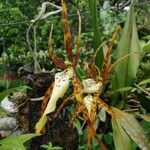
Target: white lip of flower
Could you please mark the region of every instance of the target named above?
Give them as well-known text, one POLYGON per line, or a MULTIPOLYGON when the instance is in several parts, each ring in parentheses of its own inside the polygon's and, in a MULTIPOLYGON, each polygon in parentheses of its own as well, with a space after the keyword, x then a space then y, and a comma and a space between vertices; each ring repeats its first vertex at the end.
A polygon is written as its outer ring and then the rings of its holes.
POLYGON ((89 114, 90 114, 93 100, 93 98, 90 94, 85 97, 84 98, 84 102, 89 114))
POLYGON ((74 77, 73 76, 73 68, 71 67, 63 71, 58 73, 56 73, 55 77, 55 81, 54 86, 50 99, 44 112, 42 116, 36 125, 36 133, 40 133, 46 123, 47 119, 46 115, 54 111, 56 107, 57 100, 63 96, 67 90, 69 86, 70 78, 74 77))
POLYGON ((102 87, 102 83, 98 82, 97 84, 96 81, 92 80, 94 79, 88 78, 90 79, 86 79, 82 81, 83 87, 83 92, 86 93, 94 93, 99 92, 101 87, 102 87))
POLYGON ((57 100, 62 97, 63 97, 63 96, 67 90, 69 86, 70 78, 72 78, 73 74, 73 68, 71 67, 69 68, 68 68, 62 72, 56 73, 55 77, 55 81, 54 86, 51 97, 44 113, 45 116, 47 114, 54 111, 56 107, 57 100))

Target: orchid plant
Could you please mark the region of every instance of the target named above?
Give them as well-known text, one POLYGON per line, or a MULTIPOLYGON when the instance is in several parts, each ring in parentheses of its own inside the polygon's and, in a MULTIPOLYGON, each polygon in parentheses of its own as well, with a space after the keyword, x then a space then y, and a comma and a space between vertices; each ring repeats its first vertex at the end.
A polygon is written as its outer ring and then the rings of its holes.
POLYGON ((122 60, 135 53, 128 54, 118 60, 114 64, 110 64, 110 55, 114 41, 116 40, 118 31, 120 30, 118 26, 109 45, 105 56, 102 69, 100 74, 99 70, 95 65, 95 56, 102 45, 98 49, 95 53, 93 63, 86 65, 85 70, 87 74, 88 78, 82 81, 79 78, 76 70, 78 62, 79 50, 80 45, 81 25, 81 18, 78 12, 79 18, 79 34, 77 42, 76 54, 73 56, 72 47, 72 40, 69 23, 67 17, 67 11, 66 6, 64 0, 61 0, 62 8, 62 13, 64 28, 64 38, 65 48, 69 60, 69 64, 65 62, 59 58, 57 56, 51 49, 51 40, 49 40, 49 51, 52 58, 56 66, 60 68, 65 70, 56 74, 54 83, 50 87, 47 91, 44 97, 42 104, 42 113, 41 117, 39 121, 36 125, 36 133, 41 133, 43 130, 47 120, 47 114, 53 112, 56 108, 56 104, 59 98, 63 98, 66 92, 69 87, 69 84, 72 84, 73 88, 72 98, 68 97, 67 99, 63 100, 61 106, 57 109, 56 116, 60 111, 68 100, 74 100, 76 105, 74 113, 69 123, 73 123, 73 122, 77 116, 81 115, 83 119, 86 123, 88 127, 88 149, 90 150, 92 147, 92 138, 95 137, 101 149, 103 150, 107 149, 105 145, 102 141, 97 133, 94 127, 94 123, 99 110, 103 110, 111 116, 112 125, 113 129, 113 135, 116 149, 120 149, 119 145, 122 144, 122 150, 131 149, 131 138, 141 149, 146 150, 150 149, 150 145, 147 136, 144 131, 135 118, 134 115, 130 114, 116 108, 110 106, 103 100, 101 98, 102 91, 106 84, 110 75, 116 64, 117 64, 122 60))

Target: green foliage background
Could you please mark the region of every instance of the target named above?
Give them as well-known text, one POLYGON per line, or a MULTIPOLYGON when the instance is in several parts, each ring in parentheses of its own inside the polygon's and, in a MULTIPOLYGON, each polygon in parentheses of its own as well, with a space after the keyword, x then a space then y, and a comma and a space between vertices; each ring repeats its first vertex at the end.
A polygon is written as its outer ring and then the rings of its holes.
MULTIPOLYGON (((17 68, 27 63, 33 61, 31 53, 27 45, 26 36, 27 29, 30 24, 30 20, 36 18, 40 8, 43 1, 31 1, 33 0, 25 1, 18 0, 14 1, 8 0, 7 1, 1 0, 0 7, 0 13, 1 17, 0 22, 0 49, 1 49, 0 53, 5 52, 7 55, 7 60, 3 60, 5 65, 3 69, 11 68, 11 70, 17 70, 17 68), (10 64, 6 65, 5 63, 10 64)), ((99 42, 95 45, 92 41, 92 26, 91 22, 87 16, 90 16, 91 11, 89 11, 89 6, 86 0, 82 0, 66 1, 67 3, 70 23, 72 28, 73 38, 75 38, 77 34, 78 26, 78 20, 76 12, 79 8, 81 14, 82 20, 82 33, 81 50, 81 54, 82 58, 86 58, 91 56, 92 48, 96 48, 99 42), (86 50, 86 54, 83 52, 86 50)), ((47 44, 50 28, 52 23, 54 24, 53 37, 52 43, 53 49, 57 51, 59 57, 64 57, 65 54, 62 52, 63 42, 63 33, 61 19, 61 13, 54 16, 52 16, 47 19, 43 21, 38 22, 37 27, 37 40, 36 38, 37 46, 37 51, 47 51, 47 44)), ((107 22, 115 23, 119 20, 110 17, 115 16, 120 16, 114 11, 109 10, 100 19, 99 12, 101 13, 100 7, 103 3, 103 1, 95 1, 98 7, 97 11, 98 25, 101 31, 99 36, 97 33, 97 37, 100 37, 102 40, 106 38, 111 28, 111 34, 113 31, 112 24, 105 26, 107 22)), ((30 35, 31 45, 33 49, 33 29, 31 29, 30 35)), ((50 2, 60 5, 60 1, 58 0, 50 2)), ((51 11, 53 9, 49 7, 47 11, 51 11)), ((111 4, 113 4, 117 1, 111 1, 111 4)), ((44 64, 41 58, 40 64, 44 64)))

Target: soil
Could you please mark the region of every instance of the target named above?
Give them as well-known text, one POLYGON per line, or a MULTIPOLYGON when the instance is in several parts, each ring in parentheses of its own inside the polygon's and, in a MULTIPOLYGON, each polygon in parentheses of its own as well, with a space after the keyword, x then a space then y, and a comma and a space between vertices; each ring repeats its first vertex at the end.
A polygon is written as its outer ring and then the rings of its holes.
POLYGON ((32 74, 28 75, 25 79, 24 77, 24 82, 25 82, 27 86, 31 87, 32 88, 28 90, 27 93, 28 97, 33 98, 37 98, 43 96, 44 96, 45 93, 48 88, 54 80, 54 73, 40 73, 38 74, 32 74))

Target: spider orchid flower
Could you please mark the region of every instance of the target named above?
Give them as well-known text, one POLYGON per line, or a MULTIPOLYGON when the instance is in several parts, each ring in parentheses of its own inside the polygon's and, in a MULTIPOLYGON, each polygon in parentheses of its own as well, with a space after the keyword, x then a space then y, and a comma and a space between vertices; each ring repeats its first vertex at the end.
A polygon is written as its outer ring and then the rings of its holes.
POLYGON ((86 93, 90 93, 88 94, 92 93, 90 94, 94 93, 99 92, 102 86, 102 83, 98 82, 97 84, 96 81, 92 80, 94 79, 88 78, 90 79, 86 79, 82 81, 83 87, 83 92, 86 93))
POLYGON ((74 77, 73 76, 73 69, 74 68, 70 67, 65 70, 61 72, 57 73, 56 72, 54 86, 50 99, 44 112, 38 123, 36 125, 36 133, 40 133, 46 123, 47 119, 46 115, 52 112, 56 109, 56 105, 59 98, 63 97, 69 86, 70 78, 74 77))

